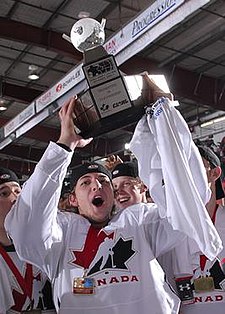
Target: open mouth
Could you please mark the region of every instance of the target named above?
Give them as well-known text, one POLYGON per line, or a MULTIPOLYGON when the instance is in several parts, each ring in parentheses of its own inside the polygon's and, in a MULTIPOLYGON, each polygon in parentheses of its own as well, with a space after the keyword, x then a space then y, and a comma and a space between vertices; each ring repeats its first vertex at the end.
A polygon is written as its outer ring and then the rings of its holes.
POLYGON ((103 203, 104 202, 102 198, 100 196, 97 196, 92 200, 92 204, 97 207, 100 207, 103 203))
POLYGON ((124 198, 126 197, 118 199, 118 202, 121 203, 121 204, 126 202, 129 201, 129 198, 124 198))

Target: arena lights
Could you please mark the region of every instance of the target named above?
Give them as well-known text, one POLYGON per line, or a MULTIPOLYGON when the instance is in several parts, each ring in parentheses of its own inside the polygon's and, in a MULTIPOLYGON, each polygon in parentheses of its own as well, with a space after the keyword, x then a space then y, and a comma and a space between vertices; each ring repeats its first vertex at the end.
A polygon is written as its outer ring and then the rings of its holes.
POLYGON ((31 80, 38 80, 39 78, 38 70, 38 66, 34 65, 29 65, 28 70, 29 71, 28 78, 31 80))
POLYGON ((208 121, 201 124, 200 127, 206 127, 214 124, 220 122, 225 121, 225 116, 221 116, 221 117, 216 118, 208 121))

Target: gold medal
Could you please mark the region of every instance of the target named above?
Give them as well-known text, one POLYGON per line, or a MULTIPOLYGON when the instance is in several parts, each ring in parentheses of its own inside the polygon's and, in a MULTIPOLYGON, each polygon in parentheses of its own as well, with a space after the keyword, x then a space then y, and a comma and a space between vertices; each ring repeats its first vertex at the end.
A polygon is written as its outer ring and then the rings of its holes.
POLYGON ((213 277, 209 276, 207 277, 202 277, 194 279, 194 287, 196 292, 211 291, 215 289, 214 284, 213 277))
POLYGON ((85 295, 91 295, 95 293, 95 283, 93 278, 87 277, 78 277, 74 279, 73 284, 73 292, 74 294, 85 295))

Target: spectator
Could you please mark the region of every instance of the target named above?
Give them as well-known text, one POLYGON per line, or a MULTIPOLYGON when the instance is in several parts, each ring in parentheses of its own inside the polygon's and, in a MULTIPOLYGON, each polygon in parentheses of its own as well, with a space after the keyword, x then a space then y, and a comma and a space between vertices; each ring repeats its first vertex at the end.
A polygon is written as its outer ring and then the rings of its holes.
MULTIPOLYGON (((148 205, 143 203, 131 206, 112 216, 112 211, 114 203, 114 195, 111 180, 111 173, 101 165, 94 163, 87 163, 76 168, 72 176, 73 188, 70 197, 71 205, 78 208, 79 214, 59 212, 57 207, 64 178, 75 148, 87 145, 92 139, 84 139, 75 132, 73 121, 73 113, 76 100, 71 98, 60 110, 61 134, 57 143, 50 143, 47 149, 32 175, 24 186, 22 192, 13 209, 7 216, 5 224, 8 232, 15 242, 19 254, 25 259, 38 265, 47 273, 54 286, 54 301, 60 313, 110 314, 119 313, 127 314, 140 312, 144 314, 153 313, 163 314, 178 313, 179 300, 171 291, 164 280, 164 274, 156 259, 158 255, 170 249, 185 237, 184 232, 188 234, 191 225, 191 235, 197 236, 198 245, 202 248, 205 254, 211 258, 217 255, 221 248, 220 240, 205 210, 199 195, 193 190, 188 193, 194 208, 190 216, 185 207, 181 213, 180 208, 186 196, 182 194, 175 207, 168 202, 169 206, 165 207, 159 201, 160 211, 155 204, 151 204, 151 211, 148 205), (184 217, 183 211, 189 220, 190 226, 187 227, 176 220, 175 225, 178 229, 174 231, 173 221, 165 216, 160 218, 159 213, 168 213, 173 212, 174 216, 184 217), (201 223, 201 228, 196 230, 195 225, 201 223), (23 228, 18 228, 18 223, 23 228)), ((155 143, 154 136, 150 131, 150 125, 146 124, 150 117, 144 116, 138 125, 133 138, 136 147, 148 149, 155 143), (142 139, 149 141, 149 146, 142 146, 142 139)), ((172 115, 171 119, 179 119, 167 100, 155 104, 155 119, 150 122, 158 124, 167 112, 172 115)), ((207 199, 208 192, 206 188, 205 175, 199 166, 193 175, 198 175, 197 181, 201 183, 202 199, 207 199)), ((177 164, 188 168, 188 163, 183 164, 183 159, 179 161, 178 148, 173 147, 177 164)), ((198 156, 191 145, 190 160, 198 163, 198 156)), ((174 180, 178 180, 178 173, 170 166, 174 180)), ((161 125, 162 136, 165 129, 168 142, 168 134, 165 124, 161 125)), ((145 179, 148 174, 150 163, 146 165, 142 164, 142 169, 147 166, 145 179)), ((176 140, 180 139, 178 130, 174 129, 176 140)), ((171 162, 172 154, 167 154, 167 161, 171 162)), ((160 190, 159 194, 167 199, 167 195, 160 190)), ((144 156, 150 158, 151 153, 157 154, 155 150, 144 156)), ((166 188, 171 187, 165 179, 166 188)), ((182 129, 182 135, 186 134, 182 129)))
MULTIPOLYGON (((5 217, 15 202, 21 191, 19 180, 15 173, 9 169, 0 167, 0 313, 20 313, 23 311, 30 309, 53 309, 53 304, 51 301, 51 289, 50 284, 46 282, 46 276, 35 267, 27 263, 20 260, 16 252, 11 239, 7 235, 4 225, 5 217)), ((51 311, 51 313, 55 313, 55 311, 51 311)))

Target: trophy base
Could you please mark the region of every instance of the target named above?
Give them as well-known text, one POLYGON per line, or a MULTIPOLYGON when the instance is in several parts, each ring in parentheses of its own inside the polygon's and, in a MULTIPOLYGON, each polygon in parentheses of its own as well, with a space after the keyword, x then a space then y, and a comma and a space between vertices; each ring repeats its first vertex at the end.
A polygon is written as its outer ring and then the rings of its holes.
POLYGON ((79 134, 84 137, 97 137, 117 129, 120 129, 136 122, 141 118, 144 113, 145 106, 151 102, 148 93, 149 89, 146 83, 146 81, 143 75, 129 76, 121 76, 121 75, 115 79, 111 80, 103 85, 98 85, 92 88, 88 88, 78 96, 78 100, 74 112, 75 116, 74 123, 79 134))
POLYGON ((89 128, 87 128, 79 133, 83 138, 95 137, 95 138, 106 134, 111 132, 117 129, 120 129, 128 126, 134 124, 143 116, 145 111, 144 107, 134 107, 123 110, 122 112, 120 112, 116 113, 111 116, 110 116, 100 119, 92 124, 89 128))
POLYGON ((74 112, 75 116, 74 123, 79 134, 85 138, 90 137, 98 137, 118 129, 120 129, 135 123, 144 115, 146 106, 150 106, 154 102, 157 97, 155 92, 160 92, 160 96, 168 96, 168 93, 163 92, 158 86, 153 83, 147 74, 142 75, 126 76, 120 76, 108 82, 89 88, 78 96, 78 100, 74 112))

